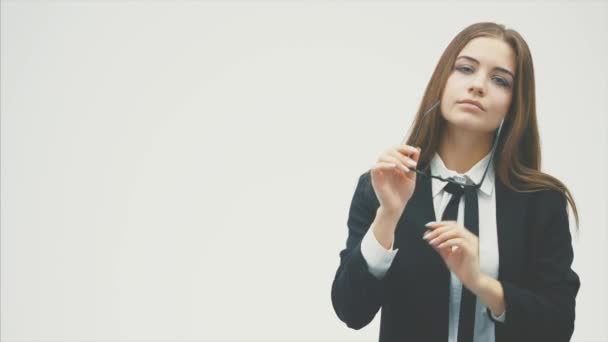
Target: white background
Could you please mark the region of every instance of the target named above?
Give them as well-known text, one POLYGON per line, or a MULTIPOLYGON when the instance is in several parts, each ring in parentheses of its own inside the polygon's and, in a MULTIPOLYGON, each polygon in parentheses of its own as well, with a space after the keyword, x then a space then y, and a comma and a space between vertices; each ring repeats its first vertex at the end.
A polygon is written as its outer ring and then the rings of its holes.
POLYGON ((348 328, 337 318, 330 301, 331 285, 347 235, 347 213, 357 179, 386 147, 399 143, 407 131, 435 65, 450 40, 463 28, 477 21, 495 21, 520 31, 532 49, 537 85, 537 105, 543 155, 543 170, 562 180, 573 192, 581 213, 581 233, 575 240, 575 269, 581 278, 574 341, 607 341, 608 276, 607 183, 608 6, 606 2, 453 2, 291 1, 282 2, 138 1, 1 1, 1 340, 8 341, 377 341, 380 315, 359 332, 348 328))

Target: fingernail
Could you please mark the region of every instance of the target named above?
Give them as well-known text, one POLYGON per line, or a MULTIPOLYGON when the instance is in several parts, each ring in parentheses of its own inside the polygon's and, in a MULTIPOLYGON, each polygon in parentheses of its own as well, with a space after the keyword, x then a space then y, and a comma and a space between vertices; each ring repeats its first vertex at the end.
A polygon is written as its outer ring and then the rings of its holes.
POLYGON ((428 227, 436 223, 436 221, 431 221, 427 223, 426 222, 425 226, 428 227))
POLYGON ((401 167, 405 172, 409 172, 411 170, 406 167, 402 165, 400 165, 401 167))
POLYGON ((428 232, 427 232, 423 235, 423 239, 427 240, 430 233, 428 232))

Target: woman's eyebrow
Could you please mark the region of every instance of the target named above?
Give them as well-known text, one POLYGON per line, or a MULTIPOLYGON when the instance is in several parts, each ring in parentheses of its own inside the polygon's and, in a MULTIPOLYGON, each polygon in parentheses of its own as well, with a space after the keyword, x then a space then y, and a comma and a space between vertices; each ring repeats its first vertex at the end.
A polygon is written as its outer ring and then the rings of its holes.
MULTIPOLYGON (((514 77, 513 73, 506 69, 501 67, 495 67, 494 69, 504 72, 508 74, 514 79, 514 77)), ((460 56, 456 58, 458 59, 462 58, 467 59, 476 63, 479 64, 479 61, 469 56, 463 55, 460 56)))

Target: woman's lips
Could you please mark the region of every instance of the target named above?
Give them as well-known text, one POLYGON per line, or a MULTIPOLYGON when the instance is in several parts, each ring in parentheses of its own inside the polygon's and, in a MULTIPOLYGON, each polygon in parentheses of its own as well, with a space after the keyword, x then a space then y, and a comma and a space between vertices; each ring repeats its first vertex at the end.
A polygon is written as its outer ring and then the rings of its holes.
POLYGON ((458 104, 465 108, 477 111, 482 111, 482 109, 476 105, 474 104, 463 102, 458 104))

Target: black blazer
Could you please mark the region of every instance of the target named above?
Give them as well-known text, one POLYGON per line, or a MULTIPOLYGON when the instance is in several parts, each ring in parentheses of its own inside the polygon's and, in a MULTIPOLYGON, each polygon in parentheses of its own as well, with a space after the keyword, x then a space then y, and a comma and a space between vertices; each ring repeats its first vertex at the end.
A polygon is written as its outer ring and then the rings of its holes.
MULTIPOLYGON (((348 236, 345 249, 340 252, 340 264, 334 278, 331 291, 332 305, 339 318, 350 328, 359 329, 366 327, 382 306, 379 342, 429 341, 448 342, 449 296, 450 272, 437 252, 422 238, 426 223, 435 220, 430 178, 418 176, 415 191, 397 225, 393 247, 400 249, 384 278, 378 280, 368 270, 367 264, 361 253, 360 242, 374 220, 379 203, 372 187, 370 170, 360 176, 352 201, 347 222, 348 236)), ((507 320, 503 323, 494 320, 496 342, 515 341, 569 341, 574 330, 575 301, 580 285, 579 277, 571 268, 573 252, 565 197, 557 191, 547 190, 531 193, 512 192, 496 177, 495 184, 498 246, 499 250, 499 280, 503 286, 507 320)))

